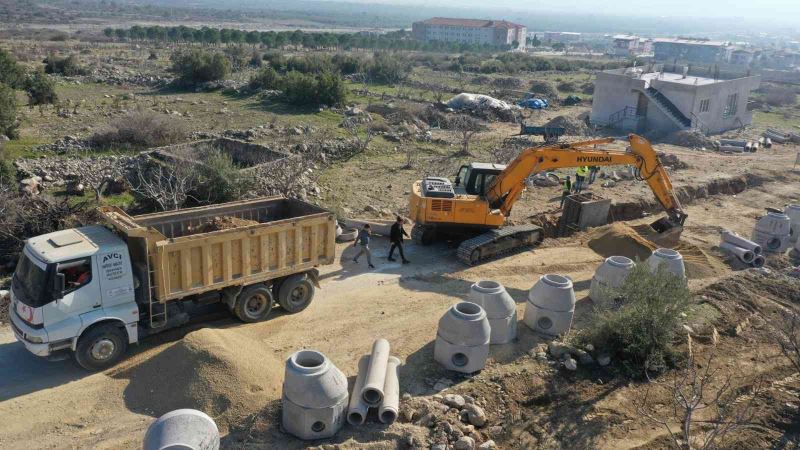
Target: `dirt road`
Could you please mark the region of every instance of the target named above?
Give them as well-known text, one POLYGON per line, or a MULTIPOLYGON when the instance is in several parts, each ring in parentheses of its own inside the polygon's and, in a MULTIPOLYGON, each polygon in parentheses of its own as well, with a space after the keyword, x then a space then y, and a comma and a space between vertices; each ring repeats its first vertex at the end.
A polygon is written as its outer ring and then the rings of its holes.
MULTIPOLYGON (((416 396, 432 394, 438 379, 462 380, 442 370, 431 361, 437 321, 449 306, 467 295, 470 284, 480 279, 494 279, 504 284, 518 304, 518 311, 521 316, 528 290, 543 273, 567 274, 574 279, 579 303, 576 313, 576 327, 590 318, 591 308, 587 293, 592 274, 603 258, 587 246, 588 233, 565 239, 548 239, 537 249, 469 269, 455 261, 455 249, 442 244, 426 248, 410 245, 406 253, 412 264, 389 263, 385 258, 389 243, 379 238, 373 245, 378 268, 369 272, 364 261, 356 266, 351 260, 355 249, 345 245, 338 245, 339 262, 323 269, 322 289, 308 309, 297 315, 278 314, 264 323, 244 325, 224 318, 205 325, 220 330, 219 335, 258 343, 258 359, 269 361, 259 368, 270 373, 258 374, 249 391, 260 403, 224 398, 215 399, 218 420, 229 435, 223 440, 224 447, 302 448, 306 445, 279 432, 276 423, 284 358, 300 348, 314 348, 323 352, 352 379, 359 356, 368 351, 373 340, 382 336, 390 341, 393 353, 405 362, 401 372, 401 390, 416 396), (244 418, 262 416, 248 432, 244 418)), ((0 448, 137 448, 148 424, 174 404, 164 399, 183 382, 170 376, 144 375, 143 368, 173 347, 190 329, 152 338, 134 349, 133 355, 117 367, 102 373, 87 375, 70 361, 45 362, 27 353, 15 340, 6 326, 0 330, 0 448)), ((764 183, 733 196, 719 195, 697 200, 687 208, 690 217, 683 235, 684 242, 695 245, 713 257, 724 258, 714 247, 722 226, 748 236, 757 217, 766 206, 781 206, 798 198, 799 173, 783 168, 767 168, 772 174, 764 183)), ((399 423, 387 428, 372 425, 356 431, 346 427, 334 442, 352 444, 373 442, 380 448, 394 448, 403 436, 420 432, 419 427, 399 423)), ((519 342, 493 348, 488 374, 507 371, 542 340, 522 326, 519 342)), ((593 441, 591 446, 610 448, 630 448, 649 442, 662 433, 657 428, 642 427, 634 440, 624 441, 614 427, 593 441)), ((624 408, 620 390, 594 408, 624 408)), ((716 276, 690 281, 694 291, 720 278, 716 276)), ((181 401, 191 403, 192 395, 187 395, 181 401)), ((242 358, 256 357, 243 352, 242 358)))

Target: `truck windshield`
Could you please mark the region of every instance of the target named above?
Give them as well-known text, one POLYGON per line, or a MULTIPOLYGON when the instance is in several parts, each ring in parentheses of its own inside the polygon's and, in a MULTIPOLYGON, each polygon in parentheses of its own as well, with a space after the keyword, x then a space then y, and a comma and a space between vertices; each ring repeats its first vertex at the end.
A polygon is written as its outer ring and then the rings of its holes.
POLYGON ((48 282, 47 271, 36 264, 23 252, 21 255, 13 277, 12 285, 15 295, 19 301, 33 308, 40 307, 50 302, 49 288, 50 284, 48 282))

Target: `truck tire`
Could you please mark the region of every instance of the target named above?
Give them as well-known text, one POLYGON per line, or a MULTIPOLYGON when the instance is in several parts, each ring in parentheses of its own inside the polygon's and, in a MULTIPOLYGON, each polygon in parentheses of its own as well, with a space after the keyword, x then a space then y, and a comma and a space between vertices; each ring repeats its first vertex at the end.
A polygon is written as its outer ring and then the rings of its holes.
POLYGON ((75 359, 78 364, 85 369, 91 371, 97 371, 105 369, 115 365, 127 349, 128 341, 128 337, 124 330, 114 324, 108 323, 91 329, 80 337, 74 354, 75 359))
POLYGON ((313 299, 315 291, 315 287, 306 274, 299 274, 288 277, 281 282, 278 294, 278 300, 282 308, 289 313, 297 313, 307 308, 313 299))
POLYGON ((274 305, 274 298, 271 291, 267 287, 262 284, 258 284, 247 287, 238 295, 233 312, 241 321, 248 323, 263 321, 270 315, 274 305))

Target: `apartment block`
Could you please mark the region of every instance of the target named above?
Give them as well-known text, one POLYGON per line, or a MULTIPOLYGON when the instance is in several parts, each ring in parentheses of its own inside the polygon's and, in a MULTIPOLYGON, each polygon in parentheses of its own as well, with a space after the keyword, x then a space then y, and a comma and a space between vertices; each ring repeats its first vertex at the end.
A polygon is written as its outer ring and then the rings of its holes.
POLYGON ((434 41, 457 42, 492 45, 511 45, 516 41, 520 47, 525 45, 527 30, 525 26, 502 20, 459 19, 438 17, 412 23, 412 36, 416 39, 423 41, 434 41))

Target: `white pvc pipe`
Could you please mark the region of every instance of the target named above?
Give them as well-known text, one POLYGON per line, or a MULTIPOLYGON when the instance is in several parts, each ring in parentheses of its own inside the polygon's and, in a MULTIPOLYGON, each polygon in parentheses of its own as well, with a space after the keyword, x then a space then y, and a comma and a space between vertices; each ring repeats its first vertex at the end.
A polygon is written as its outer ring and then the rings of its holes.
POLYGON ((745 263, 750 264, 753 260, 755 258, 755 254, 750 250, 738 246, 729 242, 722 242, 719 247, 731 253, 737 257, 741 261, 745 263))
POLYGON ((365 422, 369 408, 363 401, 361 395, 359 395, 363 387, 367 372, 369 367, 370 357, 369 355, 364 355, 359 359, 357 377, 354 386, 353 393, 350 397, 350 401, 348 409, 347 420, 350 425, 360 425, 365 422))
POLYGON ((754 242, 738 235, 727 231, 722 231, 721 236, 722 240, 742 248, 752 251, 754 255, 759 255, 763 252, 761 246, 754 242))
POLYGON ((399 384, 398 368, 400 364, 400 360, 395 357, 390 357, 388 361, 384 389, 384 398, 379 409, 379 418, 382 423, 387 424, 391 424, 397 419, 399 410, 400 389, 399 384))
POLYGON ((365 403, 370 407, 379 405, 383 401, 386 370, 390 353, 390 347, 389 342, 382 338, 375 341, 373 345, 368 369, 363 388, 361 390, 360 395, 365 403))

